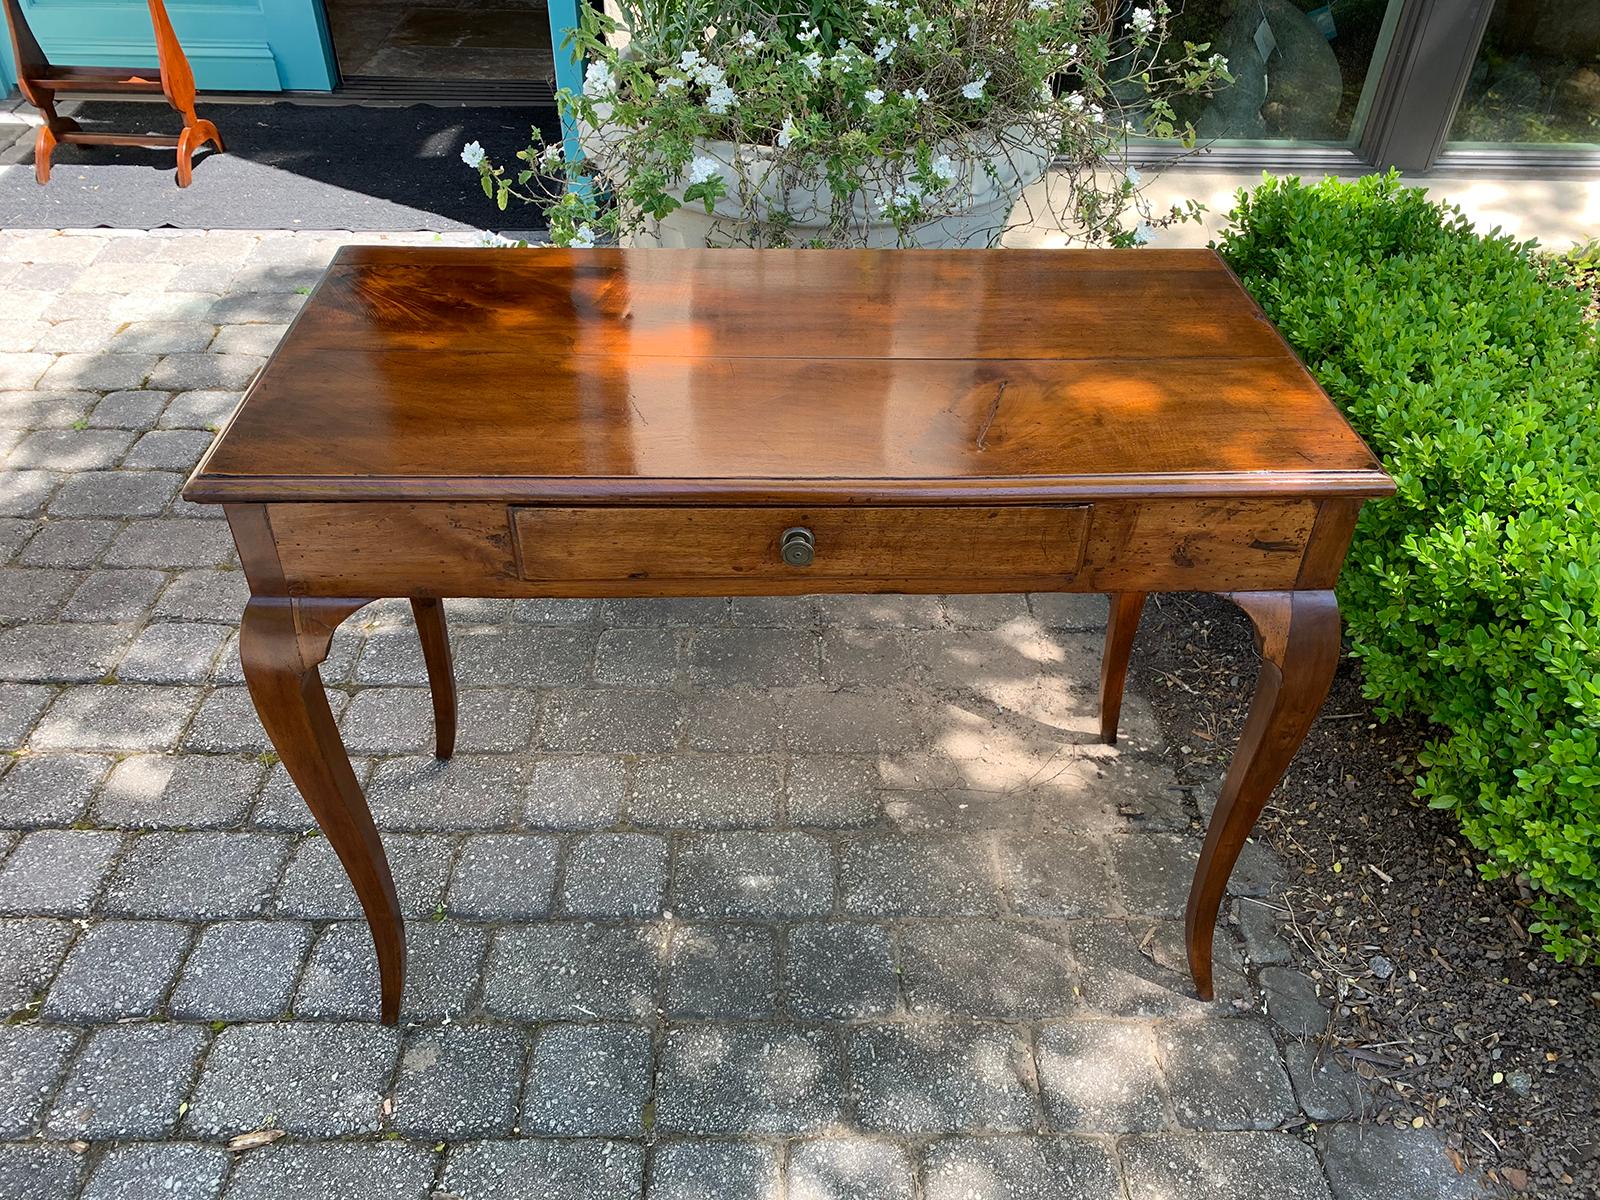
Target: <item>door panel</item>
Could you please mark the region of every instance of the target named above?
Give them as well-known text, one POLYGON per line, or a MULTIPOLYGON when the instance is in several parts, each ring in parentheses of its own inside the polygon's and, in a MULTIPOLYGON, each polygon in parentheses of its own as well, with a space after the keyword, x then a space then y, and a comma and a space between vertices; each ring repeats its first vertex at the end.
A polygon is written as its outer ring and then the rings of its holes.
MULTIPOLYGON (((200 0, 194 3, 169 2, 167 10, 202 91, 330 90, 334 84, 331 45, 321 0, 200 0)), ((46 54, 55 64, 78 65, 156 66, 156 55, 146 0, 20 0, 28 21, 46 54)), ((12 84, 16 76, 8 44, 0 49, 5 83, 12 84)))

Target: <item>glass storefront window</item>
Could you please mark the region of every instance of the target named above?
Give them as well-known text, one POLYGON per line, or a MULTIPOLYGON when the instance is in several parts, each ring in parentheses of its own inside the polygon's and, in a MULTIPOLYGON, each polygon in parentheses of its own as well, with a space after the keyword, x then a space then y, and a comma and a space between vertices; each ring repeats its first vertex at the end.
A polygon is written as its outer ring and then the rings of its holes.
POLYGON ((1184 0, 1173 4, 1172 38, 1206 44, 1228 59, 1236 84, 1211 97, 1190 102, 1179 116, 1193 122, 1201 142, 1240 141, 1351 143, 1358 138, 1367 100, 1402 0, 1184 0))
POLYGON ((1453 142, 1488 144, 1600 144, 1600 4, 1578 0, 1497 0, 1449 134, 1453 142))

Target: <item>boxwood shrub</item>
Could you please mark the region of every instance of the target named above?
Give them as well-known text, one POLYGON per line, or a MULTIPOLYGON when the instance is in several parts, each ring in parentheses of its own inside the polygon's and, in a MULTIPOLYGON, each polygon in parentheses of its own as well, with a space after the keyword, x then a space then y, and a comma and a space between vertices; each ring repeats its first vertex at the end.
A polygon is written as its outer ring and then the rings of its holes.
POLYGON ((1600 936, 1600 349, 1570 272, 1552 271, 1532 244, 1475 231, 1457 209, 1434 203, 1389 175, 1350 181, 1269 180, 1240 198, 1216 246, 1399 483, 1397 497, 1365 506, 1339 588, 1348 634, 1380 713, 1418 713, 1437 729, 1421 756, 1416 790, 1434 806, 1455 810, 1489 877, 1519 876, 1533 889, 1543 943, 1559 958, 1590 958, 1600 936))

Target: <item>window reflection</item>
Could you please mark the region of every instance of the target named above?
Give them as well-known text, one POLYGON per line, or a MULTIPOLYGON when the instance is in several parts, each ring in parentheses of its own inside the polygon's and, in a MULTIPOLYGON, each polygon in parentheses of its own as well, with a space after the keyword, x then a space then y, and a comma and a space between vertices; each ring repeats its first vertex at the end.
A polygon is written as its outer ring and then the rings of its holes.
POLYGON ((1472 69, 1467 88, 1451 130, 1451 139, 1463 142, 1545 144, 1600 143, 1600 4, 1575 0, 1498 0, 1472 69))

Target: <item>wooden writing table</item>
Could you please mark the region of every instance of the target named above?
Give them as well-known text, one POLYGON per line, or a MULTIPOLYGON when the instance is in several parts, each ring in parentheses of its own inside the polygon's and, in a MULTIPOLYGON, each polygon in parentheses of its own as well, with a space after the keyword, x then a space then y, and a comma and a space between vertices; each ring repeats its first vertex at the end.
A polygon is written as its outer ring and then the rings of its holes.
POLYGON ((251 696, 275 748, 351 877, 377 944, 384 1022, 397 1021, 404 974, 403 926, 385 855, 317 672, 338 623, 375 597, 411 598, 432 688, 439 757, 452 754, 457 707, 441 598, 1073 591, 1113 594, 1100 684, 1102 737, 1114 741, 1130 647, 1147 591, 1183 590, 1227 593, 1254 621, 1264 660, 1248 718, 1199 858, 1187 909, 1187 951, 1198 994, 1212 996, 1212 936, 1222 892, 1243 843, 1325 697, 1340 650, 1334 587, 1362 500, 1391 494, 1394 485, 1224 265, 1210 251, 594 251, 357 247, 342 250, 183 494, 191 501, 224 504, 250 586, 240 645, 251 696))

